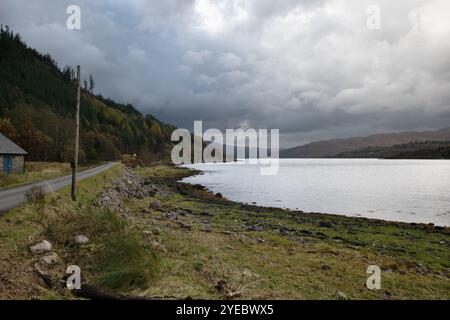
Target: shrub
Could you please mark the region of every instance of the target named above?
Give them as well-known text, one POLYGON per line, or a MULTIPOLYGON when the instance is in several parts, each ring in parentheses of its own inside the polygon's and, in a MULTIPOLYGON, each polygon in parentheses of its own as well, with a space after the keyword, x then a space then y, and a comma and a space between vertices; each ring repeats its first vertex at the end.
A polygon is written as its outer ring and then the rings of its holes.
POLYGON ((25 197, 28 203, 32 204, 38 212, 42 213, 44 209, 45 205, 45 192, 43 187, 39 186, 33 186, 31 189, 26 192, 25 197))
POLYGON ((96 282, 103 287, 116 290, 125 291, 137 288, 143 288, 147 286, 156 275, 158 268, 158 257, 155 251, 152 247, 145 244, 140 234, 131 229, 126 221, 110 211, 103 211, 91 216, 93 219, 92 223, 97 226, 97 232, 102 235, 100 240, 104 248, 97 258, 94 267, 99 274, 96 282))

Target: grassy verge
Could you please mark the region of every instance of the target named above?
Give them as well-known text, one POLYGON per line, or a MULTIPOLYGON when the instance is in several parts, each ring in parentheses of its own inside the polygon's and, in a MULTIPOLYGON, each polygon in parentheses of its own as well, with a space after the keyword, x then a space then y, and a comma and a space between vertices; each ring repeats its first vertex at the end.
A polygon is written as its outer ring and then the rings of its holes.
MULTIPOLYGON (((49 162, 26 162, 25 167, 25 173, 19 174, 8 175, 4 175, 0 174, 0 190, 19 186, 31 183, 38 182, 70 174, 71 172, 71 167, 69 163, 49 162)), ((101 164, 87 164, 80 167, 80 171, 96 166, 101 164)))
POLYGON ((47 288, 33 270, 34 264, 39 262, 39 256, 33 256, 29 251, 29 247, 39 241, 48 240, 53 246, 52 250, 59 256, 59 262, 46 270, 53 278, 60 279, 64 276, 67 265, 80 265, 85 282, 107 289, 124 291, 137 288, 145 288, 156 274, 158 258, 152 247, 145 244, 142 237, 128 221, 114 213, 95 206, 94 202, 98 193, 110 186, 112 180, 121 174, 122 166, 118 165, 111 169, 94 177, 82 181, 79 185, 79 200, 76 204, 70 200, 68 188, 48 196, 43 211, 39 213, 32 204, 24 205, 9 212, 0 218, 0 298, 16 299, 21 298, 58 299, 65 297, 72 297, 69 292, 60 292, 47 288), (74 236, 81 234, 86 236, 91 240, 88 244, 80 246, 73 243, 74 236))
POLYGON ((77 210, 62 210, 48 218, 48 224, 44 232, 45 238, 63 249, 67 264, 74 264, 80 266, 85 276, 87 283, 98 286, 104 289, 126 291, 136 288, 146 288, 157 273, 157 256, 152 247, 145 244, 141 237, 126 220, 120 217, 114 212, 91 207, 83 213, 77 210), (78 234, 86 235, 91 241, 89 245, 79 247, 69 243, 78 234))

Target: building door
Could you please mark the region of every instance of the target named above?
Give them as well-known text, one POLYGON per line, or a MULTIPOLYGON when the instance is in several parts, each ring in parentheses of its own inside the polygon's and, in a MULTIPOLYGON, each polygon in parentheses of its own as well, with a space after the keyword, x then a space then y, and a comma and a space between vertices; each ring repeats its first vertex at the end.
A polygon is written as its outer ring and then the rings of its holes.
POLYGON ((4 155, 3 160, 4 164, 3 162, 4 173, 8 175, 13 173, 13 156, 11 155, 4 155))

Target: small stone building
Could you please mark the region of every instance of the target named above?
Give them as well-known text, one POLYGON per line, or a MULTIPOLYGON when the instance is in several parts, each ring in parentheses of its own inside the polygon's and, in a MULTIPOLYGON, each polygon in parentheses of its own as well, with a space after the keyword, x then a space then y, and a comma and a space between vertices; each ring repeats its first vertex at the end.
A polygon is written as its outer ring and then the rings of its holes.
POLYGON ((7 174, 22 173, 25 171, 25 156, 28 153, 18 146, 2 134, 0 132, 0 174, 9 175, 7 174))

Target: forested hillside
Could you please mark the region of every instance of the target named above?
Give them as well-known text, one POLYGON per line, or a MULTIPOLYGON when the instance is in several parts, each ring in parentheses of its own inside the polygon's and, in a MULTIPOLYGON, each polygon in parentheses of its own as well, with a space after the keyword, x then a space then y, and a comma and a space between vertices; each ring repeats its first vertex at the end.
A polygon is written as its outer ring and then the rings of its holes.
POLYGON ((416 141, 406 144, 395 145, 391 147, 370 147, 355 151, 340 153, 342 154, 337 155, 338 158, 373 158, 396 159, 450 159, 450 141, 430 141, 418 142, 416 141))
MULTIPOLYGON (((74 68, 67 66, 61 69, 48 53, 44 55, 29 47, 22 41, 19 35, 2 26, 0 36, 0 131, 28 151, 30 160, 56 161, 68 161, 72 159, 75 130, 74 118, 76 95, 76 82, 74 68)), ((118 103, 94 93, 94 80, 82 80, 80 160, 110 160, 119 158, 121 154, 138 154, 147 159, 166 154, 169 148, 170 137, 173 127, 159 121, 150 115, 144 116, 131 105, 118 103)))

